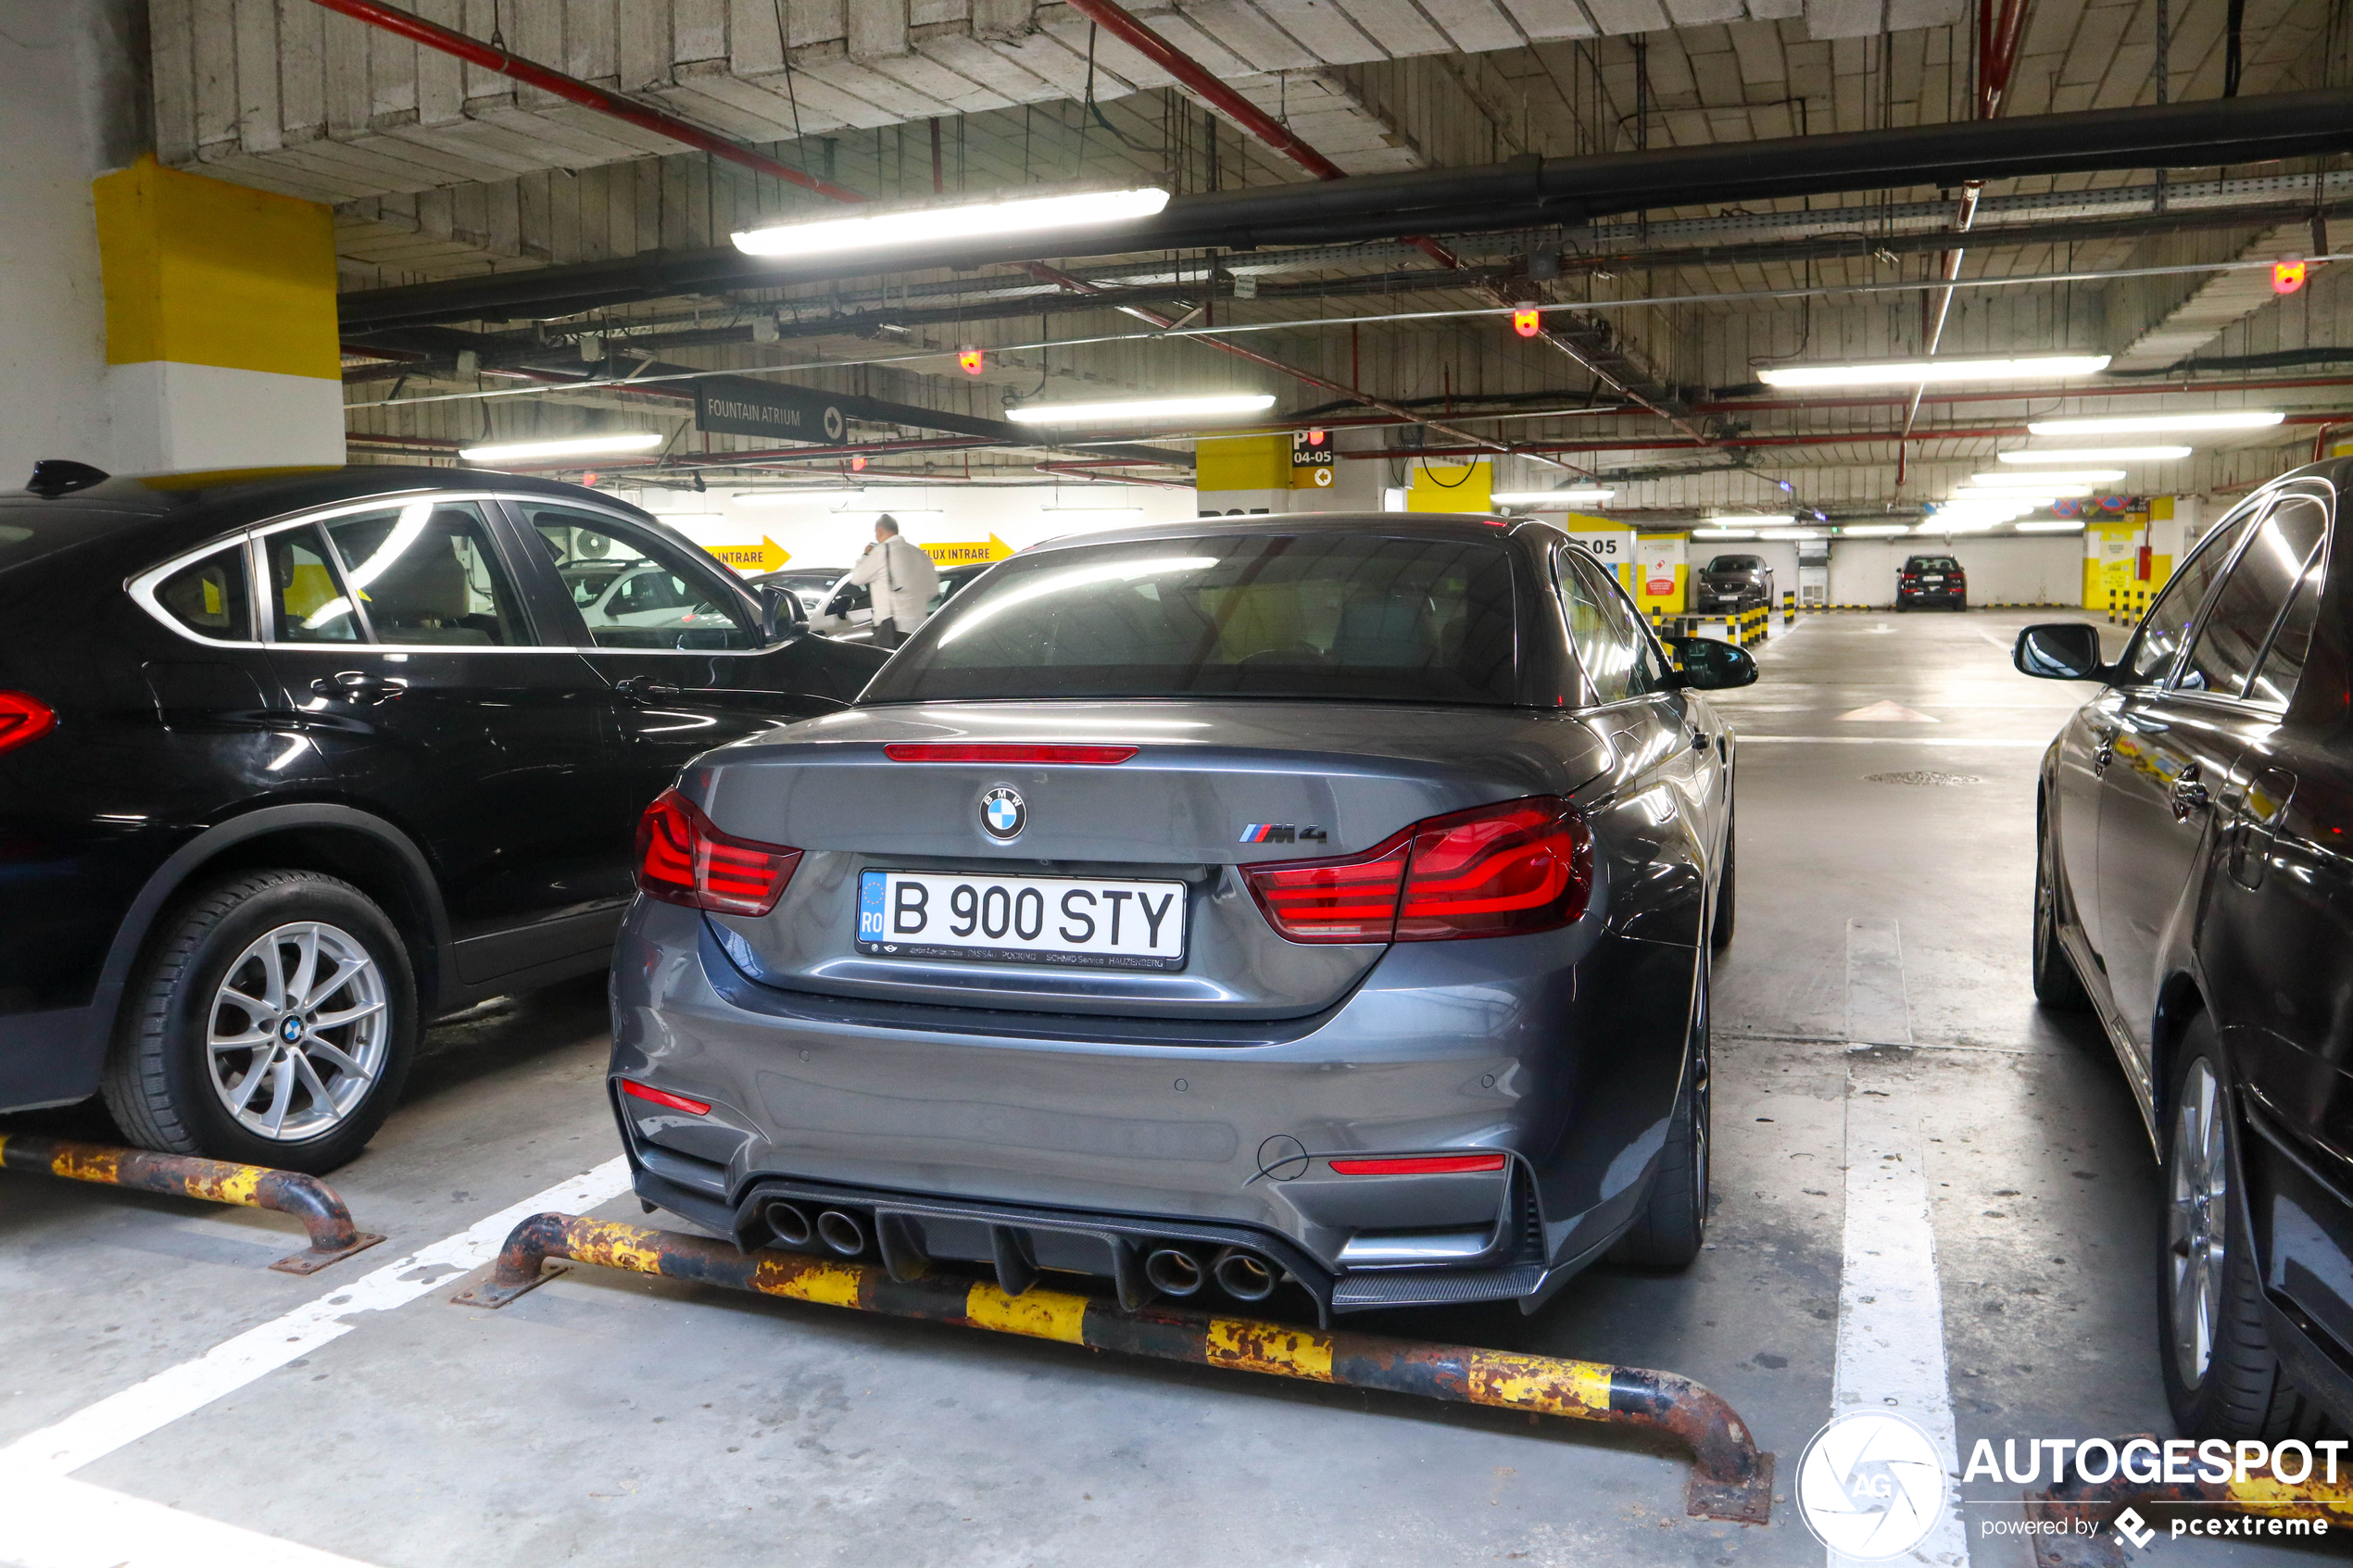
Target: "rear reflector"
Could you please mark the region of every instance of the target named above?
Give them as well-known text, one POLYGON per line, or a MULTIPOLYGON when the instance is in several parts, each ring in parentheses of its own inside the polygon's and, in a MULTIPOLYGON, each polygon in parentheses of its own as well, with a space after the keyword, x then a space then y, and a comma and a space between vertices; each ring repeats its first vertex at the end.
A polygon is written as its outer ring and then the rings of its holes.
POLYGON ((1286 938, 1303 943, 1428 941, 1536 933, 1571 924, 1582 914, 1590 888, 1592 867, 1591 832, 1577 809, 1557 797, 1535 797, 1424 820, 1361 855, 1240 868, 1267 921, 1286 938))
POLYGON ((31 741, 54 728, 56 721, 54 711, 38 699, 21 692, 0 691, 0 753, 31 741))
POLYGON ((917 744, 887 744, 885 753, 893 761, 951 763, 1113 765, 1130 759, 1139 749, 1136 746, 1086 745, 917 744))
POLYGON ((637 835, 637 886, 648 897, 688 907, 732 914, 756 916, 770 913, 790 880, 802 852, 798 848, 741 839, 719 831, 694 803, 673 788, 658 797, 641 817, 637 835))
POLYGON ((1489 1154, 1334 1160, 1328 1161, 1335 1173, 1353 1175, 1394 1175, 1426 1173, 1453 1173, 1496 1172, 1506 1168, 1507 1155, 1496 1153, 1489 1154))
POLYGON ((621 1080, 621 1087, 624 1095, 668 1108, 700 1115, 707 1114, 711 1108, 709 1104, 628 1080, 621 1080))

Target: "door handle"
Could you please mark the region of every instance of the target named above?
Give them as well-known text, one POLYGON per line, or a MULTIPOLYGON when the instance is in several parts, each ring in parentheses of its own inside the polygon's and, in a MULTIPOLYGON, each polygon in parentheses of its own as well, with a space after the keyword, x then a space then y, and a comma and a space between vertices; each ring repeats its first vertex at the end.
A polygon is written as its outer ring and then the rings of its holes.
POLYGON ((406 681, 357 671, 347 671, 312 680, 310 689, 319 696, 357 701, 377 701, 396 696, 408 687, 406 681))
POLYGON ((1704 751, 1709 748, 1710 739, 1705 732, 1694 730, 1692 734, 1691 739, 1692 749, 1695 751, 1704 751))
POLYGON ((640 675, 624 679, 616 684, 616 690, 631 698, 640 700, 674 698, 683 695, 684 688, 677 685, 660 682, 649 676, 640 675))
POLYGON ((2204 810, 2210 803, 2209 792, 2201 781, 2200 770, 2196 763, 2190 763, 2178 776, 2171 789, 2171 803, 2173 816, 2177 822, 2186 822, 2194 811, 2204 810))

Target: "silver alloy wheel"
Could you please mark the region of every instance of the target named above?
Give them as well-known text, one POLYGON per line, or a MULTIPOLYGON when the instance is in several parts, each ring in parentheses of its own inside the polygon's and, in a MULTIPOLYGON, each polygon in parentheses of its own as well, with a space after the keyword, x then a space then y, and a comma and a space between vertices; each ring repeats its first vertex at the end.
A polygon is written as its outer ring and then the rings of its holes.
POLYGON ((2168 1210, 2168 1260, 2172 1337, 2178 1374, 2184 1388, 2197 1389, 2208 1373, 2226 1288, 2225 1227, 2228 1198, 2227 1127, 2221 1086, 2208 1060, 2203 1057, 2194 1060, 2185 1074, 2174 1127, 2168 1210))
POLYGON ((253 942, 228 969, 207 1016, 207 1048, 210 1079, 220 1102, 240 1125, 268 1139, 289 1142, 315 1137, 343 1122, 365 1098, 383 1071, 391 1037, 386 985, 381 968, 358 938, 331 924, 305 920, 278 926, 253 942))

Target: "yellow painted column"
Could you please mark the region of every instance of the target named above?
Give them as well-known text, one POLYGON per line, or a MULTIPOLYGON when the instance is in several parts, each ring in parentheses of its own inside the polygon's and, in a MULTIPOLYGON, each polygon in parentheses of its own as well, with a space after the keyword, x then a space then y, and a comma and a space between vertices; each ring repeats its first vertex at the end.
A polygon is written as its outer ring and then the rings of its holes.
POLYGON ((1290 494, 1292 488, 1291 441, 1288 433, 1279 433, 1200 440, 1195 445, 1197 508, 1202 515, 1247 514, 1290 511, 1290 494))
POLYGON ((1683 615, 1688 601, 1687 536, 1680 533, 1641 534, 1638 541, 1635 584, 1638 606, 1646 617, 1654 613, 1668 616, 1683 615))
POLYGON ((1435 466, 1417 462, 1413 470, 1407 499, 1408 512, 1478 513, 1491 510, 1492 464, 1483 459, 1466 465, 1435 466))
POLYGON ((93 183, 106 304, 109 396, 119 471, 147 474, 339 465, 344 461, 344 426, 332 212, 321 205, 163 168, 146 157, 132 167, 99 178, 93 183))

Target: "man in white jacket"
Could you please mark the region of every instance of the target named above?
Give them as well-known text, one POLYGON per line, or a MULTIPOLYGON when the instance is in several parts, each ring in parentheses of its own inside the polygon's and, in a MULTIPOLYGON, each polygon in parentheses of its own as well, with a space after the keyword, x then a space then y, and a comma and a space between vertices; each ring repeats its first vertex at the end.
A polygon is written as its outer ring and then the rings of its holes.
POLYGON ((848 575, 849 584, 872 585, 873 645, 885 649, 897 648, 925 618, 938 583, 937 569, 925 551, 901 538, 897 521, 886 513, 875 524, 875 543, 868 547, 848 575))

